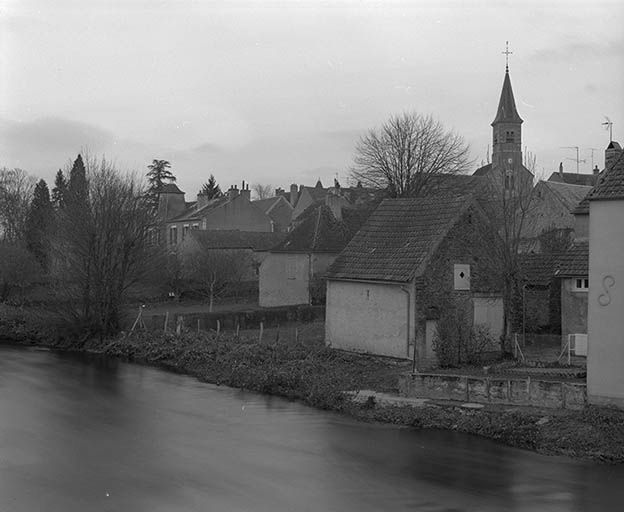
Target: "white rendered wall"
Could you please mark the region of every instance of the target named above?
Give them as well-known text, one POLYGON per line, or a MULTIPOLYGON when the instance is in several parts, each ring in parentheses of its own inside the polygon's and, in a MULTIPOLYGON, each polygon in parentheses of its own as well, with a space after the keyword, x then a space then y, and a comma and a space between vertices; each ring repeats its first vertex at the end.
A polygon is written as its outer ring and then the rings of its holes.
POLYGON ((624 408, 624 199, 613 201, 591 201, 590 206, 589 235, 589 268, 587 385, 588 399, 591 403, 613 404, 624 408))

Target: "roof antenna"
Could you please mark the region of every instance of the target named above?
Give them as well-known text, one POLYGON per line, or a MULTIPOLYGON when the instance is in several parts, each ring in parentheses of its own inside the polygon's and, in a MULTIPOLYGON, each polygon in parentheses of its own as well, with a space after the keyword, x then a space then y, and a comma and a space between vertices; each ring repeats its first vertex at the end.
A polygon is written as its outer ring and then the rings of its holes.
POLYGON ((601 124, 606 127, 604 128, 609 130, 609 144, 612 140, 613 142, 612 133, 612 126, 613 124, 609 118, 610 117, 604 116, 606 120, 606 122, 601 123, 601 124))

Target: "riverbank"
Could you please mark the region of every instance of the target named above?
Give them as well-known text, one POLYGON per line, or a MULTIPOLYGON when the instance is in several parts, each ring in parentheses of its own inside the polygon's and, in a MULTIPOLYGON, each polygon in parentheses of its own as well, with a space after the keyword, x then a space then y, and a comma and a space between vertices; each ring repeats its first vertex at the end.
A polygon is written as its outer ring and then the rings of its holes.
MULTIPOLYGON (((143 364, 156 365, 170 370, 195 376, 199 380, 298 400, 313 407, 341 412, 361 420, 389 423, 417 428, 454 430, 493 439, 508 445, 547 454, 578 457, 614 463, 624 462, 624 413, 620 411, 589 407, 581 411, 504 407, 477 409, 462 408, 457 404, 436 402, 422 407, 380 405, 371 400, 358 404, 344 392, 368 389, 383 392, 396 392, 398 375, 408 370, 409 362, 349 353, 326 348, 319 337, 296 340, 277 339, 268 335, 261 341, 254 335, 217 334, 213 332, 185 333, 181 335, 143 332, 110 339, 80 342, 63 340, 50 341, 40 340, 34 343, 60 349, 96 352, 143 364)), ((28 344, 27 338, 21 333, 21 343, 28 344)))

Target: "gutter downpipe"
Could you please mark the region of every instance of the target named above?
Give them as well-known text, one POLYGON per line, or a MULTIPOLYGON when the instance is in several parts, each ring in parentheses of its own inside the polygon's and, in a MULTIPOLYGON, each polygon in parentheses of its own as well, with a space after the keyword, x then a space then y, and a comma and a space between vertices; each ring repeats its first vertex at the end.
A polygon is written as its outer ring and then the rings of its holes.
MULTIPOLYGON (((411 305, 410 290, 404 286, 400 286, 401 290, 406 293, 407 299, 407 315, 406 319, 407 327, 406 341, 407 345, 407 355, 409 358, 410 336, 410 323, 411 305)), ((413 349, 412 373, 415 373, 416 369, 416 348, 415 341, 414 339, 413 349)))

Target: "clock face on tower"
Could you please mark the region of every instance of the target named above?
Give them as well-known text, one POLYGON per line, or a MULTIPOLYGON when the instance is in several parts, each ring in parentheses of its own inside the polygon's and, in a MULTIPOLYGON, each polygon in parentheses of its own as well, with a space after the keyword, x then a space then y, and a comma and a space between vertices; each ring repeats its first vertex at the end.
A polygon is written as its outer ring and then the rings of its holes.
POLYGON ((512 158, 508 158, 507 161, 508 164, 512 164, 513 163, 513 159, 512 158))

